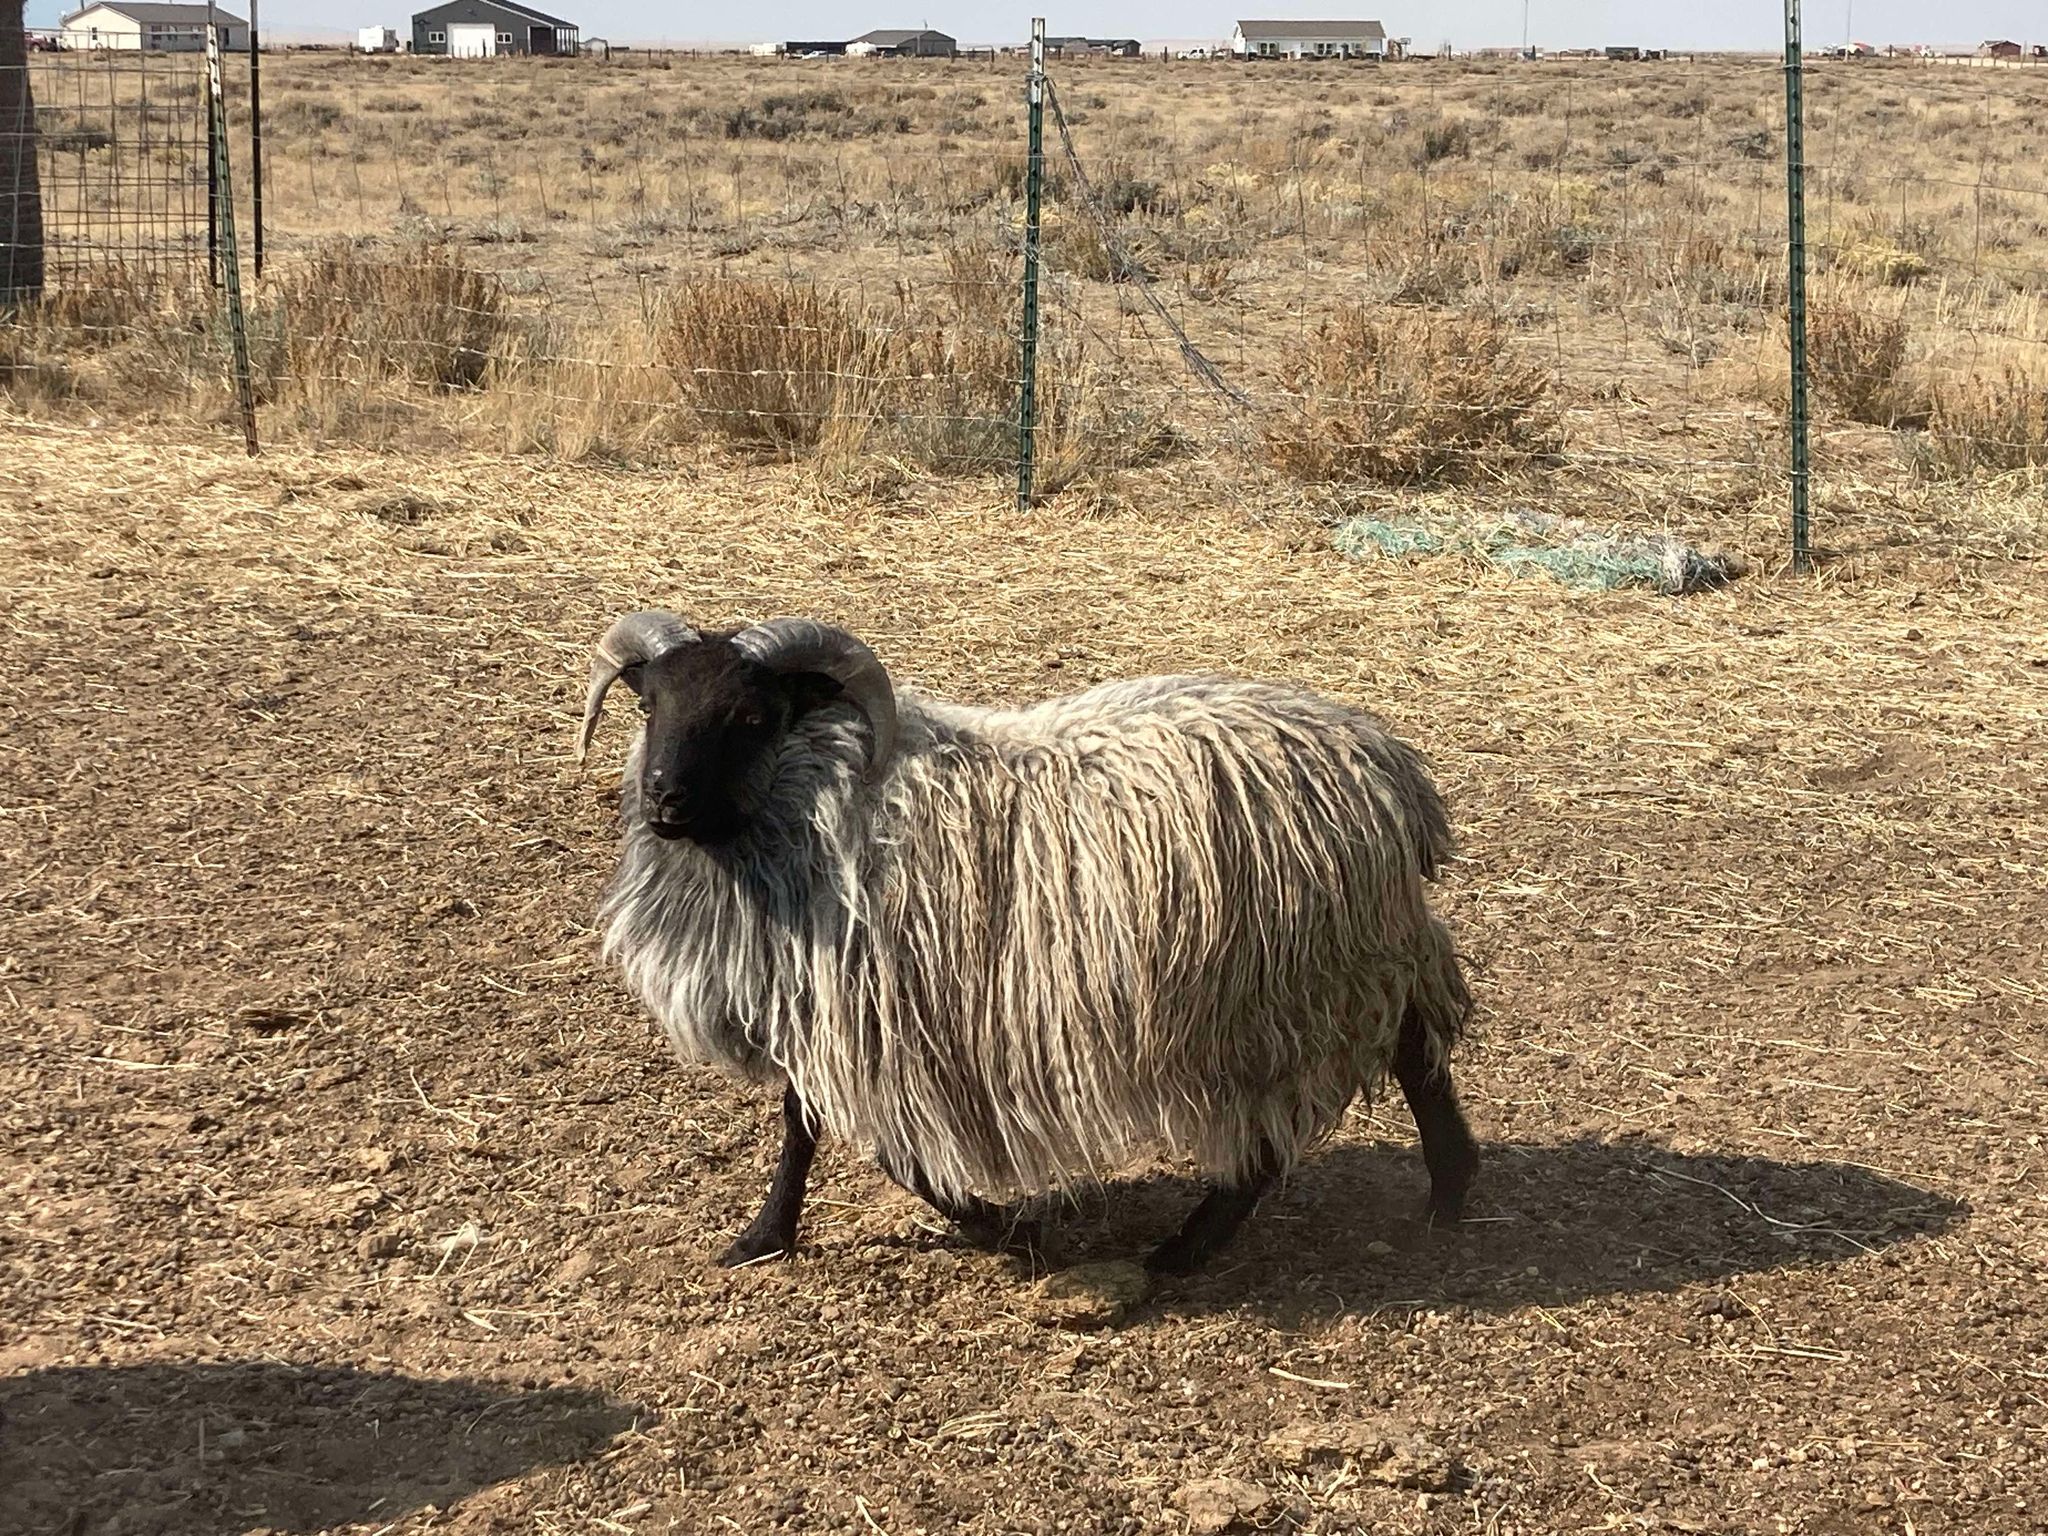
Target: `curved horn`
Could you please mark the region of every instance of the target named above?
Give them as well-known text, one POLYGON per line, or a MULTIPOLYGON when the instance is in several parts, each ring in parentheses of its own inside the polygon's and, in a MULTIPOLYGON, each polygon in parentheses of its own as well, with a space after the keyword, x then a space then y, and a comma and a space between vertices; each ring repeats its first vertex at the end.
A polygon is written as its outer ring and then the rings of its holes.
POLYGON ((865 716, 873 734, 867 778, 878 778, 894 755, 897 736, 896 692, 884 665, 866 645, 847 631, 803 618, 785 617, 757 624, 735 636, 732 644, 761 664, 780 672, 815 672, 832 678, 865 716))
POLYGON ((610 688, 628 667, 650 661, 681 645, 698 641, 699 633, 673 613, 652 609, 620 617, 597 643, 592 655, 589 686, 578 746, 578 762, 583 761, 596 731, 602 704, 610 688))

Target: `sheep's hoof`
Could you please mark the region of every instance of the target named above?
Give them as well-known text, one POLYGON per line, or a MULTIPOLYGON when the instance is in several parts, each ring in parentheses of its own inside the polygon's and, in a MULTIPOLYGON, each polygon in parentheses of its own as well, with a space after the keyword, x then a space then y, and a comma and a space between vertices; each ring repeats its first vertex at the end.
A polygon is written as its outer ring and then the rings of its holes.
POLYGON ((1430 1194, 1425 1204, 1423 1215, 1424 1225, 1432 1227, 1452 1226, 1462 1222, 1469 1192, 1476 1178, 1479 1162, 1476 1149, 1467 1149, 1463 1155, 1451 1161, 1450 1165, 1432 1174, 1430 1194))
POLYGON ((720 1267, 737 1268, 772 1258, 793 1256, 795 1249, 795 1240, 776 1233, 760 1233, 749 1231, 733 1242, 715 1261, 720 1267))

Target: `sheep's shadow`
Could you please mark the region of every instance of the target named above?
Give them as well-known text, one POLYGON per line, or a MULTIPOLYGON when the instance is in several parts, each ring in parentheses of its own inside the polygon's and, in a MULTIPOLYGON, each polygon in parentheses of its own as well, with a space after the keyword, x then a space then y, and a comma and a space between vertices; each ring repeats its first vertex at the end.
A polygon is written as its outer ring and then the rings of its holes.
POLYGON ((429 1503, 444 1508, 458 1498, 539 1467, 587 1459, 634 1422, 631 1406, 573 1388, 524 1391, 477 1380, 434 1380, 345 1368, 252 1362, 44 1368, 0 1379, 0 1529, 11 1532, 146 1531, 171 1536, 263 1527, 276 1532, 305 1532, 358 1522, 390 1523, 429 1503))
MULTIPOLYGON (((1667 1290, 1764 1271, 1834 1262, 1943 1231, 1968 1211, 1962 1203, 1849 1163, 1674 1153, 1646 1141, 1582 1140, 1557 1144, 1489 1143, 1464 1223, 1431 1230, 1420 1214, 1428 1183, 1416 1151, 1383 1144, 1340 1144, 1312 1157, 1263 1203, 1234 1244, 1199 1275, 1162 1283, 1157 1304, 1175 1311, 1250 1304, 1297 1315, 1411 1303, 1493 1310, 1536 1304, 1566 1304, 1598 1295, 1667 1290)), ((1200 1194, 1191 1180, 1161 1176, 1115 1185, 1052 1217, 1057 1266, 1136 1256, 1174 1230, 1200 1194)))

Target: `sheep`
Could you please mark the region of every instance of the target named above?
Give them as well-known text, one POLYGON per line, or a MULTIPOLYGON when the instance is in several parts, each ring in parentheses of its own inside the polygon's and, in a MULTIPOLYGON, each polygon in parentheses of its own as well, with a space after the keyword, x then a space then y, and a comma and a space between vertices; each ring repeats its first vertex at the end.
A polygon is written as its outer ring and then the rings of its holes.
POLYGON ((1166 676, 1111 683, 1026 708, 973 708, 895 686, 876 654, 850 633, 799 617, 703 634, 669 612, 637 612, 616 621, 595 647, 578 749, 586 756, 609 688, 623 678, 646 716, 623 768, 621 860, 599 906, 604 953, 680 1054, 783 1089, 784 1146, 765 1205, 720 1260, 730 1266, 790 1253, 820 1130, 872 1148, 883 1171, 974 1236, 1010 1236, 1009 1203, 1087 1185, 1152 1150, 1191 1159, 1216 1181, 1182 1226, 1146 1260, 1160 1274, 1193 1271, 1230 1240, 1273 1182, 1392 1073, 1418 1123, 1434 1221, 1456 1221, 1480 1160, 1448 1071, 1472 1005, 1448 932, 1423 895, 1451 851, 1446 813, 1421 757, 1370 717, 1300 689, 1217 676, 1166 676))

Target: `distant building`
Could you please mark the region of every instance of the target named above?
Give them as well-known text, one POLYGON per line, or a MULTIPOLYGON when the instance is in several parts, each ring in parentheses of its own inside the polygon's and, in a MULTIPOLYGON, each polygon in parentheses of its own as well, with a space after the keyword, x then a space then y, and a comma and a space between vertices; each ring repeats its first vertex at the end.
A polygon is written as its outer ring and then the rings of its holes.
POLYGON ((957 40, 951 36, 931 29, 877 29, 864 34, 845 45, 844 52, 851 56, 888 56, 951 57, 958 51, 957 40))
POLYGON ((417 54, 487 57, 499 55, 575 55, 581 50, 579 26, 512 0, 452 0, 446 4, 415 14, 412 19, 412 51, 417 54))
POLYGON ((143 3, 126 0, 102 0, 61 18, 59 40, 64 49, 93 49, 191 52, 205 50, 208 21, 217 24, 223 50, 247 51, 248 27, 245 19, 203 4, 143 3))
POLYGON ((1642 59, 1643 51, 1640 47, 1623 45, 1609 45, 1604 50, 1604 55, 1608 60, 1627 61, 1636 61, 1642 59))
POLYGON ((822 40, 804 41, 793 40, 756 44, 748 52, 758 56, 784 56, 792 58, 842 56, 849 51, 849 42, 842 40, 822 40))
POLYGON ((365 27, 358 30, 357 49, 364 53, 396 53, 399 47, 399 38, 395 29, 384 27, 365 27))
POLYGON ((1981 56, 2003 59, 2017 59, 2023 57, 2024 51, 2021 44, 2008 40, 1991 40, 1983 43, 1978 51, 1981 56))
POLYGON ((1142 46, 1137 39, 1124 38, 1116 39, 1074 37, 1046 37, 1045 46, 1048 53, 1059 57, 1092 56, 1139 58, 1142 46))
POLYGON ((1230 41, 1231 52, 1240 58, 1385 58, 1387 51, 1387 37, 1383 24, 1376 20, 1245 20, 1237 22, 1230 41))

